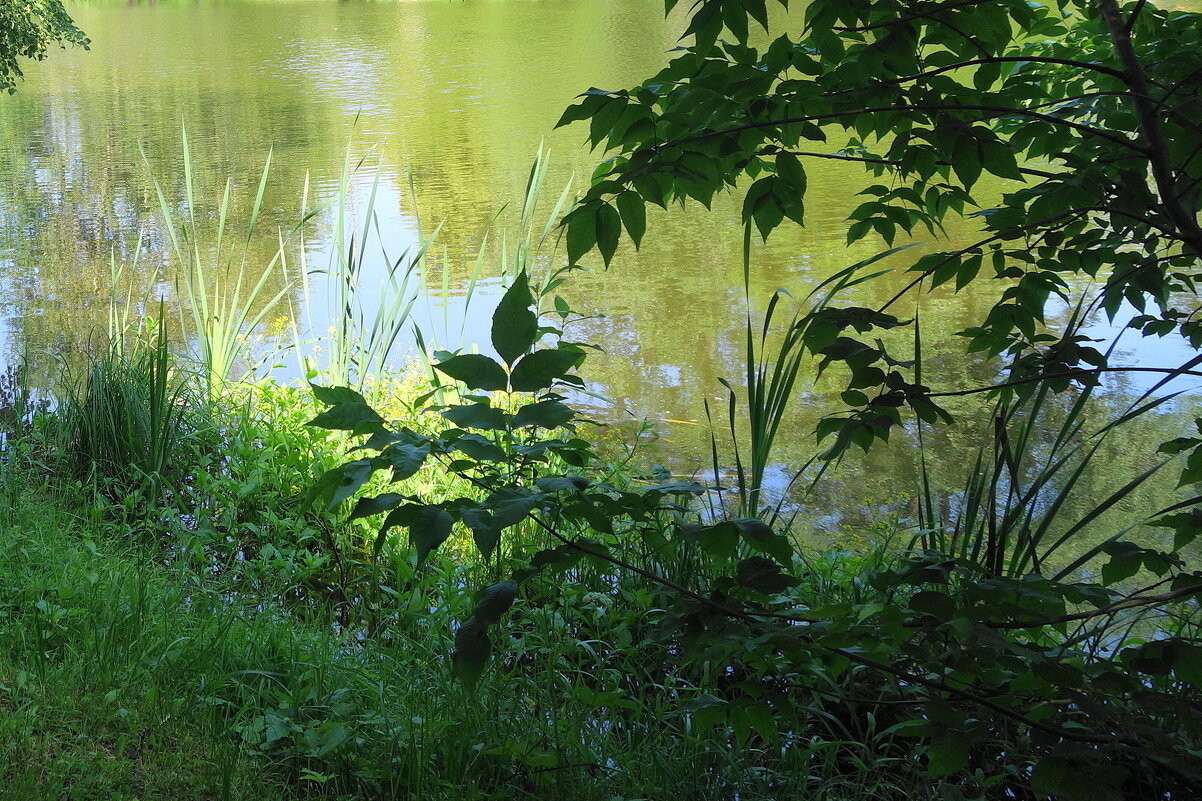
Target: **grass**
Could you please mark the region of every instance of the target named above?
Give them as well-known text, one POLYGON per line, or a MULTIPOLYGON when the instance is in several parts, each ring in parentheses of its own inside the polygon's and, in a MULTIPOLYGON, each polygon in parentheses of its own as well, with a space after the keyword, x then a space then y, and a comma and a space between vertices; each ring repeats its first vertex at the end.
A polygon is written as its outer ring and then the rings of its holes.
MULTIPOLYGON (((418 572, 401 549, 374 567, 375 595, 330 562, 329 519, 298 512, 294 501, 304 463, 330 446, 301 423, 311 410, 294 389, 264 387, 254 407, 272 412, 273 427, 251 414, 227 429, 229 460, 197 493, 210 499, 204 515, 183 519, 162 506, 124 516, 76 483, 48 475, 33 453, 11 454, 0 478, 10 500, 0 544, 0 711, 0 798, 138 799, 445 798, 720 798, 736 787, 743 798, 773 798, 782 792, 800 792, 823 759, 845 772, 836 743, 820 741, 787 752, 690 731, 680 703, 701 692, 686 668, 645 636, 655 617, 653 586, 615 588, 606 576, 579 574, 578 588, 563 592, 555 581, 531 592, 514 612, 507 655, 474 694, 452 681, 447 667, 454 622, 468 610, 478 567, 447 555, 418 572), (334 588, 363 590, 358 598, 337 597, 334 588)), ((345 560, 355 560, 356 532, 335 532, 345 560)))

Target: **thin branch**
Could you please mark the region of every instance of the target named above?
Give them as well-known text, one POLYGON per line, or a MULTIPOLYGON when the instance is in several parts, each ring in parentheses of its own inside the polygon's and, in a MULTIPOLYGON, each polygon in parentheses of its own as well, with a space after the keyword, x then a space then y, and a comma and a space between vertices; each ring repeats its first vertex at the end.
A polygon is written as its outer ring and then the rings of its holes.
POLYGON ((1123 32, 1129 36, 1135 25, 1139 16, 1145 7, 1147 0, 1138 0, 1136 5, 1126 23, 1123 27, 1123 32))
POLYGON ((1167 603, 1178 599, 1200 594, 1202 590, 1202 584, 1189 587, 1157 595, 1132 596, 1098 609, 1075 613, 1039 621, 1018 621, 993 623, 987 622, 982 624, 992 629, 1019 629, 1036 628, 1070 622, 1087 620, 1127 609, 1146 607, 1152 605, 1167 603))
MULTIPOLYGON (((1009 238, 1028 229, 1045 227, 1058 222, 1066 217, 1079 217, 1090 209, 1075 209, 1036 222, 1024 225, 1017 229, 1008 229, 995 233, 968 246, 952 252, 937 264, 927 270, 900 290, 876 311, 883 312, 917 286, 931 274, 952 260, 971 252, 993 242, 1009 238)), ((1062 224, 1068 224, 1074 220, 1068 220, 1062 224)))
POLYGON ((1054 57, 1020 56, 990 56, 979 59, 973 59, 915 74, 873 84, 875 86, 886 86, 920 80, 947 72, 967 67, 1001 63, 1035 63, 1068 66, 1083 70, 1097 72, 1121 80, 1125 80, 1124 72, 1098 64, 1054 57))
POLYGON ((836 119, 878 113, 927 111, 932 112, 967 111, 985 112, 992 116, 1012 115, 1034 119, 1076 130, 1082 134, 1096 137, 1131 150, 1140 155, 1148 157, 1147 149, 1132 141, 1104 130, 1051 115, 1014 107, 970 104, 903 104, 897 105, 863 108, 815 115, 747 123, 715 131, 709 131, 671 141, 660 147, 670 146, 717 137, 744 131, 802 123, 836 119))
POLYGON ((929 398, 942 397, 958 397, 994 391, 1011 387, 1060 378, 1075 378, 1114 372, 1137 372, 1202 378, 1202 371, 1188 370, 1175 368, 1135 367, 1106 367, 1104 368, 1086 368, 1070 370, 1057 373, 1048 373, 988 386, 963 390, 923 393, 923 397, 929 398))
POLYGON ((1166 141, 1154 108, 1147 99, 1150 95, 1147 76, 1133 46, 1129 30, 1123 22, 1116 0, 1097 0, 1097 7, 1110 33, 1111 42, 1128 77, 1128 84, 1132 90, 1132 103, 1139 125, 1141 137, 1146 144, 1143 149, 1149 160, 1152 172, 1166 215, 1179 230, 1179 236, 1195 255, 1202 259, 1202 230, 1196 218, 1181 202, 1175 174, 1166 141))
MULTIPOLYGON (((785 152, 798 157, 807 157, 875 164, 897 168, 902 166, 900 161, 877 157, 868 157, 837 153, 826 153, 811 151, 803 151, 785 150, 780 152, 785 152)), ((1020 174, 1049 179, 1056 177, 1060 174, 1047 171, 1020 167, 1018 170, 1020 174)), ((936 161, 935 166, 951 166, 950 162, 936 161)), ((758 155, 772 155, 771 151, 763 151, 758 155)))

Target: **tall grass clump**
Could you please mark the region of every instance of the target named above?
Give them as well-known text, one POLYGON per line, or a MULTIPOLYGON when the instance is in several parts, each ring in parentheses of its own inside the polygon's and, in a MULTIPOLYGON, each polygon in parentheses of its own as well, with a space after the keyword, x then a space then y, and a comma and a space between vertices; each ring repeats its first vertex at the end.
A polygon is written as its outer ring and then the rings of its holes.
MULTIPOLYGON (((743 256, 743 280, 746 303, 744 334, 743 383, 745 398, 740 404, 738 389, 727 379, 718 379, 728 394, 727 423, 736 482, 738 515, 749 518, 764 518, 774 525, 787 499, 783 494, 771 505, 766 497, 764 480, 771 461, 780 427, 787 415, 798 380, 805 377, 805 370, 821 352, 820 345, 829 343, 825 328, 832 328, 822 313, 836 296, 847 289, 885 274, 888 269, 864 274, 863 269, 904 248, 894 248, 839 271, 813 288, 800 302, 789 321, 781 328, 782 303, 790 294, 781 288, 772 295, 759 326, 754 323, 751 296, 751 226, 749 222, 744 229, 743 256)), ((715 479, 721 472, 720 450, 711 415, 711 450, 715 479)), ((807 472, 818 460, 813 459, 796 469, 790 485, 807 472)), ((819 365, 815 373, 820 373, 825 365, 819 365)), ((707 417, 711 414, 706 401, 707 417)))
POLYGON ((165 318, 161 315, 145 337, 135 338, 132 343, 112 342, 104 351, 87 359, 78 376, 69 376, 58 412, 61 427, 62 457, 75 477, 112 486, 117 492, 126 487, 147 486, 153 496, 174 485, 185 471, 181 458, 189 440, 202 427, 202 401, 191 374, 179 368, 176 357, 170 352, 165 318))

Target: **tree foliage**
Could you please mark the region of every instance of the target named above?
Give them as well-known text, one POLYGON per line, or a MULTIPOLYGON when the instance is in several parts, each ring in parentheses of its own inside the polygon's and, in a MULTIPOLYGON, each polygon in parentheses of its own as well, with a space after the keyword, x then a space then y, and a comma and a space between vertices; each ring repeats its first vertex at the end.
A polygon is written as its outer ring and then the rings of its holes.
POLYGON ((956 0, 916 3, 897 0, 816 0, 805 7, 798 35, 778 35, 765 46, 753 46, 752 27, 776 25, 764 0, 698 0, 691 9, 685 45, 661 72, 634 89, 587 91, 559 123, 588 122, 590 143, 611 152, 584 198, 565 220, 570 261, 596 248, 608 264, 623 231, 637 247, 645 232, 645 205, 692 199, 708 205, 716 193, 737 184, 745 187, 742 217, 765 237, 786 221, 804 225, 808 162, 817 158, 860 162, 875 179, 848 220, 848 242, 876 235, 890 245, 899 234, 939 233, 948 215, 974 215, 983 226, 980 239, 963 247, 924 256, 912 264, 913 282, 873 317, 859 310, 854 332, 835 308, 801 322, 807 347, 826 365, 843 364, 859 407, 825 422, 819 433, 834 438, 832 452, 886 438, 907 407, 926 422, 941 414, 910 359, 895 358, 879 342, 876 322, 907 292, 951 284, 960 291, 985 278, 1005 289, 983 319, 964 333, 967 349, 1005 358, 1006 379, 1029 393, 1028 381, 1043 380, 1058 388, 1095 384, 1107 358, 1080 333, 1079 323, 1098 308, 1114 319, 1126 303, 1136 311, 1129 325, 1152 337, 1179 333, 1195 346, 1202 345, 1195 290, 1202 247, 1202 74, 1195 57, 1202 40, 1202 17, 1138 2, 1121 10, 1116 0, 1038 4, 1017 0, 956 0), (1079 304, 1074 326, 1050 333, 1043 315, 1051 297, 1079 304), (974 193, 985 173, 1013 182, 997 203, 982 209, 974 193), (1082 301, 1073 289, 1088 281, 1098 291, 1082 301))
POLYGON ((1 0, 0 5, 0 89, 15 93, 17 81, 24 76, 18 59, 25 58, 39 60, 45 58, 48 46, 56 44, 64 48, 69 45, 87 48, 89 41, 64 9, 61 0, 1 0))

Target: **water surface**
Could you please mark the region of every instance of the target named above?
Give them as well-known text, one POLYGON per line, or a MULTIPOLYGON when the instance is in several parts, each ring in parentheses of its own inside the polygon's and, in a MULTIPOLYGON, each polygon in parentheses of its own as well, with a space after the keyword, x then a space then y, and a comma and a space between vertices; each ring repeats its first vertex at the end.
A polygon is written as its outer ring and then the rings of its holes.
MULTIPOLYGON (((245 220, 266 154, 274 154, 260 233, 249 245, 251 263, 267 263, 276 245, 275 230, 291 231, 304 214, 301 195, 308 180, 310 210, 335 195, 346 153, 361 160, 350 205, 362 208, 378 164, 380 245, 394 258, 441 222, 418 319, 429 335, 450 346, 486 339, 488 310, 503 250, 512 249, 516 214, 533 157, 542 145, 551 152, 544 211, 570 179, 584 182, 601 154, 587 152, 582 128, 552 129, 562 111, 584 88, 629 86, 654 72, 675 45, 682 21, 662 18, 662 4, 645 0, 413 0, 393 3, 232 1, 210 3, 89 3, 68 9, 93 41, 91 51, 54 52, 46 62, 31 65, 17 95, 0 98, 0 267, 8 358, 51 351, 68 359, 102 339, 112 284, 110 258, 125 266, 124 281, 145 282, 158 270, 158 291, 171 293, 173 269, 150 177, 158 177, 176 211, 183 212, 181 128, 189 135, 199 193, 211 214, 226 178, 234 179, 232 220, 245 220), (490 230, 486 279, 464 325, 455 318, 484 234, 490 230)), ((707 214, 698 209, 653 213, 643 250, 623 249, 612 268, 575 276, 559 291, 589 319, 571 327, 569 336, 604 347, 586 370, 594 389, 612 399, 606 418, 654 421, 668 446, 661 458, 686 471, 707 469, 710 450, 702 400, 709 399, 724 420, 726 396, 717 379, 740 382, 745 316, 737 197, 729 197, 707 214)), ((843 221, 867 181, 858 166, 820 161, 811 165, 807 228, 784 231, 755 248, 751 298, 757 314, 777 287, 801 297, 820 280, 883 247, 878 241, 845 246, 843 221)), ((880 512, 883 503, 915 491, 915 431, 899 431, 890 446, 848 461, 810 502, 806 515, 827 531, 880 512)), ((945 390, 990 382, 994 367, 964 358, 954 334, 982 316, 995 293, 984 283, 969 296, 942 291, 922 305, 929 383, 945 390)), ((778 486, 814 452, 813 422, 838 404, 833 380, 804 385, 781 435, 778 486)), ((929 464, 947 488, 955 487, 981 436, 973 402, 950 404, 966 423, 929 436, 929 464)), ((1116 441, 1095 479, 1095 495, 1151 464, 1152 454, 1116 441)), ((289 260, 321 268, 329 258, 331 215, 323 212, 310 223, 304 246, 295 238, 289 260)), ((1182 360, 1180 345, 1130 340, 1130 360, 1182 360)), ((877 306, 895 293, 901 278, 868 284, 853 301, 877 306)), ((1175 436, 1179 419, 1160 415, 1134 435, 1144 441, 1175 436)), ((1120 408, 1141 385, 1128 377, 1112 382, 1104 406, 1120 408)), ((281 328, 292 313, 328 321, 326 308, 301 309, 297 292, 287 314, 275 315, 265 334, 281 328)), ((969 220, 949 225, 951 241, 966 241, 976 228, 969 220)), ((904 258, 949 244, 920 242, 904 258)), ((377 258, 364 274, 378 282, 384 262, 377 258)), ((552 269, 563 257, 549 251, 539 264, 552 269)), ((1164 486, 1142 508, 1172 497, 1164 486)))

